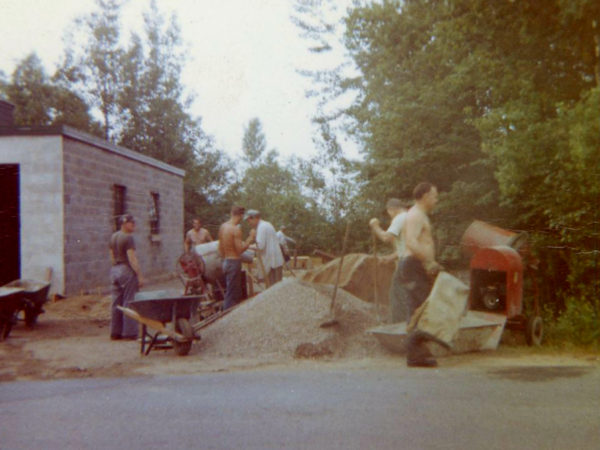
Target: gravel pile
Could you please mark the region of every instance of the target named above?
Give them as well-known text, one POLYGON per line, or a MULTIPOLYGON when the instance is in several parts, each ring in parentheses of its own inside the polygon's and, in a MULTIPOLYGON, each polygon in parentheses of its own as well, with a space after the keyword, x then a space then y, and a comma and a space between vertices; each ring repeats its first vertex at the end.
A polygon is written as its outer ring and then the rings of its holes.
POLYGON ((363 332, 368 328, 377 325, 375 310, 373 306, 340 289, 337 290, 335 318, 338 324, 324 328, 319 325, 331 319, 330 310, 332 286, 311 284, 290 277, 243 303, 237 308, 201 331, 202 339, 199 346, 199 354, 203 357, 237 358, 276 361, 294 358, 358 358, 370 356, 383 352, 375 338, 363 332))

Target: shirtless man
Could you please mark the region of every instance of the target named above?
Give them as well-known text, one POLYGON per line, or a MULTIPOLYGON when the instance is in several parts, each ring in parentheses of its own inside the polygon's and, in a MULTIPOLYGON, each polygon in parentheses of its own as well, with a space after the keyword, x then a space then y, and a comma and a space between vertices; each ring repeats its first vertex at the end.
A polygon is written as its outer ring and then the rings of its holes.
POLYGON ((189 230, 186 234, 185 241, 185 249, 188 253, 194 246, 213 241, 209 231, 202 227, 202 223, 200 219, 196 218, 197 219, 193 219, 193 228, 189 230))
POLYGON ((226 289, 223 310, 227 309, 238 303, 242 296, 241 273, 242 262, 241 257, 245 250, 254 242, 256 231, 252 229, 248 237, 244 242, 242 239, 242 231, 239 225, 244 218, 245 208, 238 206, 232 206, 230 220, 221 225, 218 233, 219 241, 218 251, 223 260, 223 271, 225 275, 226 283, 226 289))
MULTIPOLYGON (((408 294, 408 307, 409 319, 417 308, 425 301, 431 290, 435 278, 441 267, 435 260, 435 247, 432 234, 432 230, 428 215, 434 208, 438 200, 438 192, 436 187, 430 183, 424 182, 417 185, 413 192, 415 203, 409 210, 406 217, 406 222, 403 230, 405 245, 404 255, 399 262, 401 273, 401 281, 408 294)), ((424 345, 425 339, 418 333, 414 333, 408 337, 407 346, 407 362, 408 366, 432 367, 438 364, 424 345)))

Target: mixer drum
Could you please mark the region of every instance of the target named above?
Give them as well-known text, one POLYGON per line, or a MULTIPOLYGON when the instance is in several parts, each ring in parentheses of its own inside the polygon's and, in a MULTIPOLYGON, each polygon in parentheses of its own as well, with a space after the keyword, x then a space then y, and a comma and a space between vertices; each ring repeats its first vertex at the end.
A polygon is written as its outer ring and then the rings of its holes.
MULTIPOLYGON (((222 283, 224 282, 223 278, 222 261, 223 261, 218 251, 219 240, 198 245, 194 247, 194 252, 201 257, 204 263, 204 269, 203 278, 210 283, 214 283, 218 280, 222 283)), ((253 262, 253 253, 247 250, 242 256, 242 262, 253 262)))

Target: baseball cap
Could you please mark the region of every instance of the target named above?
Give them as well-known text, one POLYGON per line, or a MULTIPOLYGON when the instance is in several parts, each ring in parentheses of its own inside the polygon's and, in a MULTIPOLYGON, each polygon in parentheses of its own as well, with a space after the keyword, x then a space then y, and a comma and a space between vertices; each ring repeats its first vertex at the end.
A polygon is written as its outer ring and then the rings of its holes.
POLYGON ((248 218, 252 218, 256 217, 260 215, 259 211, 252 209, 251 209, 247 211, 244 217, 244 220, 247 220, 248 218))
POLYGON ((126 214, 121 216, 119 221, 120 225, 122 225, 126 223, 131 222, 135 223, 135 218, 130 214, 126 214))

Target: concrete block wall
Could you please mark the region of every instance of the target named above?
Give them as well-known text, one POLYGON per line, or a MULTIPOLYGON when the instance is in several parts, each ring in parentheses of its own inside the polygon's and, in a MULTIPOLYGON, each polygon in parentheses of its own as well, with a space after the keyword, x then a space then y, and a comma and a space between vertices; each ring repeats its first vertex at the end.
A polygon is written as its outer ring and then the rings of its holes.
POLYGON ((52 136, 7 136, 0 138, 0 164, 19 164, 20 236, 20 248, 21 278, 45 280, 48 267, 52 269, 51 292, 62 292, 64 288, 63 241, 63 219, 62 138, 58 135, 52 136))
POLYGON ((66 295, 107 290, 110 286, 108 277, 110 266, 108 243, 114 228, 114 185, 126 186, 126 212, 136 217, 136 231, 134 235, 138 258, 145 277, 152 280, 174 273, 176 260, 183 251, 183 179, 181 175, 145 162, 127 157, 123 152, 115 152, 103 146, 63 136, 65 243, 64 247, 66 295), (160 233, 156 236, 150 236, 150 208, 152 204, 152 193, 158 193, 160 200, 160 233))

